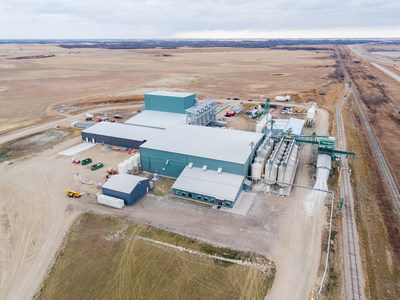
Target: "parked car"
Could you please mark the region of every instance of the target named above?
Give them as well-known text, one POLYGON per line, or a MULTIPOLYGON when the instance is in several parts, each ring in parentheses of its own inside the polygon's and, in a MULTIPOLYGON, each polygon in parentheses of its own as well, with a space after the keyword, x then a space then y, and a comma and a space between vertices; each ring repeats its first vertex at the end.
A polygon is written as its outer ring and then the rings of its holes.
POLYGON ((96 164, 91 166, 91 170, 96 170, 102 167, 103 167, 103 163, 100 162, 96 164))
POLYGON ((92 159, 91 158, 87 158, 81 161, 82 166, 83 165, 86 165, 92 162, 92 159))

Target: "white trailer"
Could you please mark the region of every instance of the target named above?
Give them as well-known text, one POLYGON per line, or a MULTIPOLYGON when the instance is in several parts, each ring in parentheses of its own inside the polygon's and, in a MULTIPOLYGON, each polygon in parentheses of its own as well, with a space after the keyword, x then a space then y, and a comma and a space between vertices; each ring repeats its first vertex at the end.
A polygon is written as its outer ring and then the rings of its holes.
POLYGON ((98 203, 115 208, 122 209, 124 206, 124 200, 109 196, 103 194, 99 194, 98 193, 97 198, 98 203))
POLYGON ((284 96, 277 96, 275 97, 275 101, 290 101, 290 96, 288 95, 284 96))

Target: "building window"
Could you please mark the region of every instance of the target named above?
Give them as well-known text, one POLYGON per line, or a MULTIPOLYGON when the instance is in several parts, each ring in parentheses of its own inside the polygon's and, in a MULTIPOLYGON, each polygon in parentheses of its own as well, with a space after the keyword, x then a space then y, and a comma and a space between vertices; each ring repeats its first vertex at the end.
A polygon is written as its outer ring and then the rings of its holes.
POLYGON ((184 192, 182 192, 182 196, 186 196, 186 193, 184 192))
POLYGON ((193 196, 191 192, 190 194, 189 192, 188 197, 192 198, 193 196))
POLYGON ((204 201, 208 201, 208 198, 206 197, 204 197, 204 201))
POLYGON ((177 190, 175 190, 175 194, 178 195, 179 195, 179 191, 177 190))
POLYGON ((197 197, 198 200, 201 200, 201 196, 199 194, 197 197))

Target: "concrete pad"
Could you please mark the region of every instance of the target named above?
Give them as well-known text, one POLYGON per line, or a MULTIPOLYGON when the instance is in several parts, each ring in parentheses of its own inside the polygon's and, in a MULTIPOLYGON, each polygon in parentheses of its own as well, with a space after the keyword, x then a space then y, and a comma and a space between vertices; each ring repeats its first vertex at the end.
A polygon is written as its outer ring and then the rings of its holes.
POLYGON ((95 146, 97 144, 84 142, 80 144, 65 150, 58 153, 59 155, 72 156, 89 149, 95 146))
MULTIPOLYGON (((222 206, 220 209, 222 211, 231 213, 239 215, 246 216, 249 210, 253 203, 253 200, 255 196, 255 193, 251 193, 242 191, 240 195, 233 208, 230 208, 222 206)), ((218 206, 213 206, 213 208, 215 207, 216 208, 218 206)))

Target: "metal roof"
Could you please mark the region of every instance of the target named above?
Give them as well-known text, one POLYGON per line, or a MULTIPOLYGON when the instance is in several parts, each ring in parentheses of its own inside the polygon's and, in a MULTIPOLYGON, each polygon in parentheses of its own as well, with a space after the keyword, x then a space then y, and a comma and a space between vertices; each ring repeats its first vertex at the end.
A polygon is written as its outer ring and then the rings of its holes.
MULTIPOLYGON (((288 125, 288 120, 286 119, 273 119, 273 130, 281 130, 283 131, 286 127, 287 123, 288 125)), ((267 128, 267 129, 271 129, 270 128, 271 123, 268 123, 267 128)))
POLYGON ((221 172, 223 173, 212 170, 203 171, 202 169, 194 167, 190 168, 187 165, 172 187, 172 188, 204 195, 210 196, 220 200, 224 200, 235 201, 237 195, 240 191, 245 177, 239 175, 221 172))
POLYGON ((152 136, 148 141, 141 145, 141 148, 145 148, 194 156, 242 164, 246 162, 252 150, 259 141, 263 138, 263 134, 250 132, 192 125, 178 125, 166 129, 152 136))
POLYGON ((181 92, 161 91, 156 91, 148 93, 144 94, 146 95, 152 95, 163 96, 174 97, 183 98, 195 95, 196 94, 191 93, 181 92))
POLYGON ((126 174, 118 174, 110 177, 103 186, 103 188, 104 188, 128 194, 132 192, 132 190, 136 187, 139 182, 144 181, 149 179, 143 177, 126 174))
POLYGON ((290 118, 284 130, 286 133, 289 129, 293 130, 290 132, 295 135, 301 135, 302 133, 305 122, 304 120, 295 118, 290 118))
POLYGON ((326 154, 319 154, 317 158, 317 168, 326 168, 330 170, 331 168, 331 156, 326 154))
POLYGON ((124 123, 139 126, 149 127, 161 129, 165 129, 165 128, 180 124, 186 124, 186 114, 157 111, 150 110, 146 110, 129 119, 124 123))
POLYGON ((126 124, 107 122, 101 122, 82 131, 85 133, 96 134, 100 135, 109 136, 118 138, 122 138, 131 140, 144 141, 146 140, 156 133, 160 131, 160 129, 145 127, 126 124))

